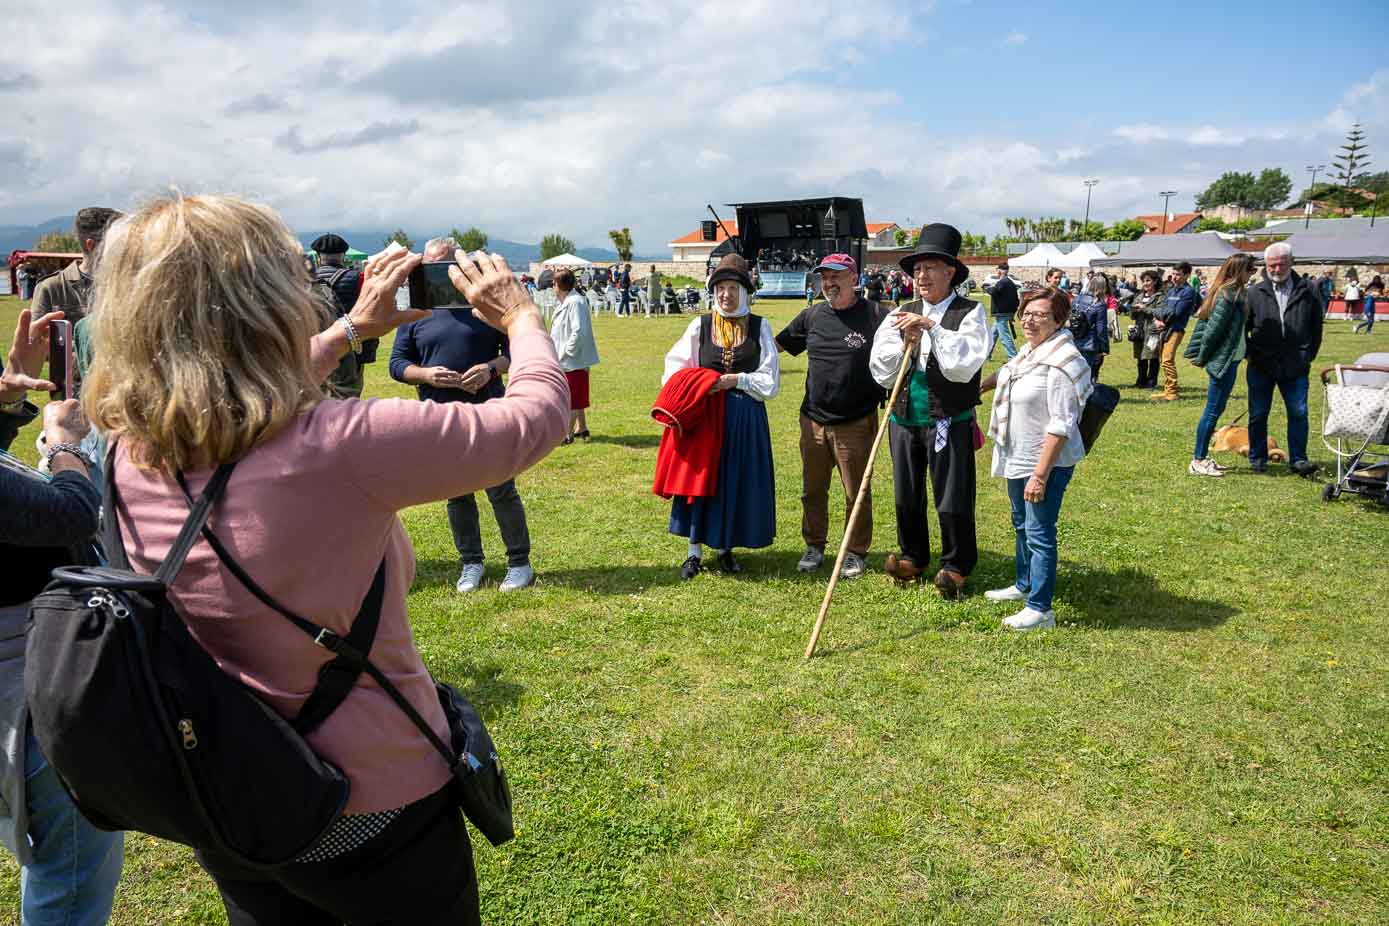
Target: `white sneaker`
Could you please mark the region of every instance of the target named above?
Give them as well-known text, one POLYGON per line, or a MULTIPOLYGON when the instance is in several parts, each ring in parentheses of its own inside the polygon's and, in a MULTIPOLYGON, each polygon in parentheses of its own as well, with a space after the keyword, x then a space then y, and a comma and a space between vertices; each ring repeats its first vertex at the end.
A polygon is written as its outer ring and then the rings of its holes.
POLYGON ((456 591, 460 593, 469 593, 477 590, 483 581, 484 573, 484 566, 480 563, 465 564, 456 585, 456 591))
POLYGON ((1055 628, 1055 620, 1054 611, 1039 612, 1029 608, 1024 608, 1023 610, 1003 620, 1003 624, 1006 628, 1017 630, 1046 629, 1055 628))
POLYGON ((499 591, 506 592, 520 590, 533 584, 535 576, 532 566, 528 565, 509 567, 499 587, 499 591))
POLYGON ((1022 601, 1026 599, 1027 595, 1014 584, 1003 588, 987 590, 984 594, 985 598, 990 601, 1003 602, 1022 601))
POLYGON ((1212 460, 1207 458, 1199 460, 1194 459, 1190 462, 1188 470, 1189 474, 1211 477, 1223 477, 1224 471, 1212 460))
POLYGON ((863 558, 849 551, 845 556, 839 574, 841 579, 853 579, 861 577, 866 572, 866 564, 863 558))
POLYGON ((808 546, 797 564, 798 571, 805 572, 812 572, 818 569, 822 564, 824 560, 824 553, 822 549, 811 546, 808 546))

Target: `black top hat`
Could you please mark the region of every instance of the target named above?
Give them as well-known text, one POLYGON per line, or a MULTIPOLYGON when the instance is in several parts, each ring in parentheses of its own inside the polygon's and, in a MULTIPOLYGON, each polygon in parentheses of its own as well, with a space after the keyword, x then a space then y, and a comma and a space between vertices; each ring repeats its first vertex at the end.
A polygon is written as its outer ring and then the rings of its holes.
POLYGON ((749 271, 747 260, 736 254, 726 254, 721 260, 709 277, 707 286, 711 292, 716 284, 723 280, 733 280, 739 283, 750 293, 755 291, 749 271))
POLYGON ((319 237, 312 242, 311 249, 319 254, 344 254, 349 250, 349 246, 345 239, 334 233, 328 233, 319 237))
POLYGON ((914 264, 919 260, 928 257, 935 257, 951 263, 956 269, 951 282, 952 288, 960 285, 969 275, 968 267, 958 258, 962 240, 960 232, 952 226, 942 223, 933 223, 922 227, 916 249, 913 253, 901 259, 900 265, 908 274, 912 273, 914 264))

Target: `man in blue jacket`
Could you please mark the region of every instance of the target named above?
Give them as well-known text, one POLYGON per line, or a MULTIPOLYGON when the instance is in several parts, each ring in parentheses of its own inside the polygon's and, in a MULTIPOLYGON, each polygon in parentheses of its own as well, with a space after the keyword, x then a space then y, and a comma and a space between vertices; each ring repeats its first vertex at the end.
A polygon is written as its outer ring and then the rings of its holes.
POLYGON ((1153 393, 1152 399, 1162 401, 1174 401, 1179 398, 1176 361, 1189 319, 1200 303, 1200 296, 1189 283, 1193 268, 1186 262, 1181 262, 1172 268, 1169 274, 1169 285, 1166 291, 1165 304, 1156 315, 1155 326, 1162 336, 1161 357, 1161 367, 1164 378, 1163 391, 1153 393))
POLYGON ((1317 469, 1308 459, 1308 407, 1309 371, 1322 343, 1323 319, 1318 296, 1308 280, 1292 272, 1292 248, 1285 242, 1278 242, 1265 249, 1265 278, 1248 291, 1247 377, 1249 409, 1250 465, 1255 473, 1265 472, 1268 466, 1267 425, 1275 385, 1283 397, 1287 419, 1289 468, 1300 475, 1309 476, 1317 469))

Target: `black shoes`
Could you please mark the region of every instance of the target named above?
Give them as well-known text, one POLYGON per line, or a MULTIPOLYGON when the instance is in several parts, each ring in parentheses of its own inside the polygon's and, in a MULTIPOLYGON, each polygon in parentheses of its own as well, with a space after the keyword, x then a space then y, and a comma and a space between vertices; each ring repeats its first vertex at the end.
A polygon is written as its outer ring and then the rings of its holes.
POLYGON ((718 556, 719 567, 724 574, 738 574, 742 572, 743 568, 734 557, 731 551, 726 551, 718 556))
POLYGON ((702 569, 701 560, 699 556, 690 556, 682 565, 680 572, 682 580, 690 580, 700 573, 702 569))
POLYGON ((1252 472, 1256 474, 1265 474, 1268 470, 1268 465, 1266 461, 1251 461, 1250 466, 1252 472))
POLYGON ((1306 460, 1294 462, 1290 464, 1290 470, 1300 476, 1306 478, 1311 476, 1317 472, 1318 467, 1313 463, 1306 460))
POLYGON ((585 428, 574 433, 573 437, 579 439, 586 441, 589 441, 591 436, 589 430, 585 428))

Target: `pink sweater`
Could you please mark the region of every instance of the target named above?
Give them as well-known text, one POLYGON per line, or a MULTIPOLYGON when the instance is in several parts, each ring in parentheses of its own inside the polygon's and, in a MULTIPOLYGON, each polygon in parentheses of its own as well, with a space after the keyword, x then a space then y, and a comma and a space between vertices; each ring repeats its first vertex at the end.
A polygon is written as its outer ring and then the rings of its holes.
MULTIPOLYGON (((324 401, 240 461, 208 524, 243 568, 282 605, 345 636, 384 554, 387 562, 385 601, 371 660, 392 680, 447 742, 447 727, 425 667, 413 641, 405 599, 414 578, 414 551, 396 512, 408 507, 470 493, 502 482, 538 462, 563 439, 569 423, 567 387, 548 335, 538 328, 511 339, 512 364, 506 397, 480 404, 427 402, 397 399, 324 401)), ((288 718, 294 716, 314 686, 319 667, 333 657, 277 613, 264 606, 224 569, 206 542, 198 542, 174 584, 171 598, 196 638, 226 672, 243 681, 288 718)), ((404 806, 437 791, 449 778, 443 759, 374 681, 364 674, 343 703, 307 740, 320 755, 344 770, 352 784, 347 813, 370 813, 404 806)), ((151 574, 170 548, 189 509, 174 479, 132 465, 125 445, 119 445, 116 469, 122 498, 121 525, 133 569, 151 574)), ((186 474, 195 497, 212 475, 206 470, 186 474)))

